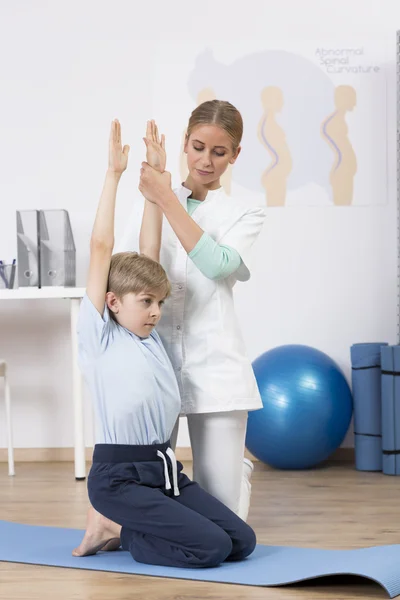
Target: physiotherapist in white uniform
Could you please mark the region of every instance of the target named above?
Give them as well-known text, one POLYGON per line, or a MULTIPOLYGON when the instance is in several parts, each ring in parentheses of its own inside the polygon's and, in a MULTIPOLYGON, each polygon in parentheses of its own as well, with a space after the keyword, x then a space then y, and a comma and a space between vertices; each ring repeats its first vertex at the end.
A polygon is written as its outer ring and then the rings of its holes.
MULTIPOLYGON (((227 101, 212 100, 200 104, 192 113, 188 125, 185 147, 189 173, 185 182, 176 190, 171 190, 171 176, 165 169, 164 139, 159 139, 155 122, 148 123, 147 145, 147 162, 142 164, 139 188, 145 198, 141 235, 137 236, 137 214, 129 221, 118 250, 135 250, 140 237, 140 251, 146 255, 154 232, 154 240, 162 227, 161 262, 171 283, 172 293, 165 306, 162 318, 157 328, 175 371, 182 399, 181 414, 187 416, 193 456, 193 479, 246 521, 249 509, 251 489, 250 481, 253 465, 244 456, 248 411, 261 408, 262 402, 249 358, 246 352, 234 308, 233 288, 237 281, 244 282, 250 278, 249 253, 264 225, 265 207, 250 207, 244 201, 227 196, 221 187, 220 178, 229 165, 234 164, 240 152, 243 124, 239 111, 227 101), (149 136, 149 126, 154 135, 149 136)), ((176 444, 177 426, 172 442, 176 444)))

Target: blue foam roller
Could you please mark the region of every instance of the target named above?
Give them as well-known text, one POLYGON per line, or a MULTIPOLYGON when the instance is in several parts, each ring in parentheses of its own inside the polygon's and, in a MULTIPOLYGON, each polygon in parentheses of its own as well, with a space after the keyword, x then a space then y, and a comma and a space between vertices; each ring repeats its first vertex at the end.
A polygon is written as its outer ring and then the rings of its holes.
POLYGON ((400 346, 389 346, 381 348, 381 371, 382 375, 381 379, 382 401, 382 469, 385 475, 400 475, 400 370, 400 346))
POLYGON ((354 408, 355 461, 357 470, 364 471, 382 471, 381 406, 381 371, 380 367, 381 355, 381 348, 388 343, 362 343, 351 346, 352 379, 352 385, 354 408))
POLYGON ((388 454, 383 454, 382 457, 382 472, 386 475, 400 475, 399 461, 397 460, 396 462, 396 458, 394 455, 388 454))
POLYGON ((355 465, 357 470, 362 471, 382 471, 382 441, 381 436, 355 435, 355 465))

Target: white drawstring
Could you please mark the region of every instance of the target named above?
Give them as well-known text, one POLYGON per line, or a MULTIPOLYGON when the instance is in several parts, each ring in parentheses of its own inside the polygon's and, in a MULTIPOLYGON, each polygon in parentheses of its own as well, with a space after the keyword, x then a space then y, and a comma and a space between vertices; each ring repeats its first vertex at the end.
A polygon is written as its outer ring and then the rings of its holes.
MULTIPOLYGON (((166 453, 169 457, 171 462, 172 467, 173 485, 174 496, 179 496, 180 494, 178 483, 178 478, 177 463, 175 455, 171 448, 167 448, 166 453)), ((166 484, 165 487, 166 491, 171 489, 171 484, 169 476, 167 460, 165 456, 161 451, 157 450, 157 455, 163 460, 164 466, 164 475, 166 484)))
POLYGON ((178 484, 178 480, 177 463, 175 455, 172 449, 168 448, 166 451, 167 454, 170 458, 172 466, 173 481, 174 489, 174 496, 179 496, 180 494, 178 484))
POLYGON ((171 485, 169 477, 167 461, 165 456, 164 455, 161 451, 157 450, 157 455, 162 458, 162 459, 164 463, 164 474, 166 485, 165 487, 167 491, 171 489, 171 485))

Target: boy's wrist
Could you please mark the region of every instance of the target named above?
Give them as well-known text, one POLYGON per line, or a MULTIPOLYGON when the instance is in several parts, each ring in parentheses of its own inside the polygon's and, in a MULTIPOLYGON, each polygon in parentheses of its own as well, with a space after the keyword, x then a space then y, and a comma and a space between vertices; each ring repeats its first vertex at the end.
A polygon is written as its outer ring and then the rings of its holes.
POLYGON ((118 172, 110 168, 108 168, 106 173, 106 177, 111 178, 109 179, 113 179, 118 182, 122 175, 122 172, 118 172))

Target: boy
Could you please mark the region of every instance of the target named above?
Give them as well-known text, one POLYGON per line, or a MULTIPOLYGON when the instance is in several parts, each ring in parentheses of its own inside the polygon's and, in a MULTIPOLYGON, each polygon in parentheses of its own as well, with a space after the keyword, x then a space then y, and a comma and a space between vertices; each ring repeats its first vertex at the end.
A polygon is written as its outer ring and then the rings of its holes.
POLYGON ((114 218, 116 194, 120 178, 127 166, 129 146, 122 148, 120 123, 116 120, 112 122, 109 146, 109 164, 91 238, 89 276, 79 318, 79 356, 81 368, 91 391, 96 411, 98 439, 94 450, 93 463, 88 480, 89 499, 95 510, 89 511, 88 529, 80 546, 73 553, 76 557, 122 546, 136 561, 151 564, 191 568, 216 566, 225 560, 242 560, 253 552, 256 542, 254 531, 219 501, 209 495, 182 473, 182 465, 176 461, 169 440, 180 411, 180 397, 174 371, 155 328, 160 318, 162 306, 170 292, 169 282, 158 260, 160 241, 150 240, 148 256, 128 252, 112 255, 114 240, 114 218))

